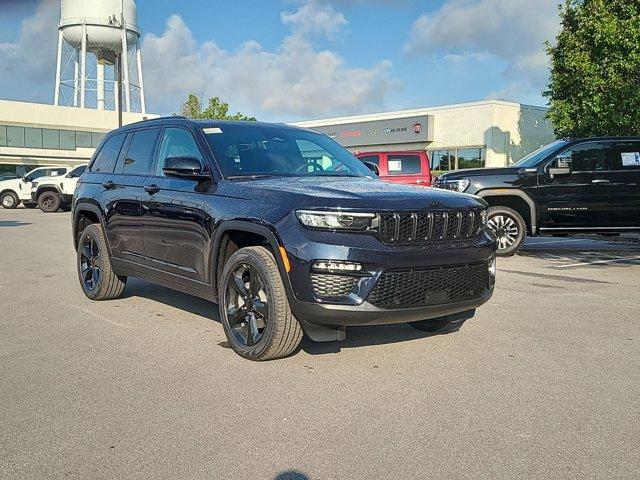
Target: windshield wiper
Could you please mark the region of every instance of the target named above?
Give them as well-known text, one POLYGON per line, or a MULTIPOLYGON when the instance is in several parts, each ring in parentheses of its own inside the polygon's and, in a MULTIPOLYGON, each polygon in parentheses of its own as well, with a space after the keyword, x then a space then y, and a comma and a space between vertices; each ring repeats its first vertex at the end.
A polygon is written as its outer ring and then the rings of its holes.
POLYGON ((276 177, 276 175, 264 174, 253 174, 251 175, 236 175, 228 176, 227 179, 230 180, 251 180, 268 178, 272 178, 276 177))

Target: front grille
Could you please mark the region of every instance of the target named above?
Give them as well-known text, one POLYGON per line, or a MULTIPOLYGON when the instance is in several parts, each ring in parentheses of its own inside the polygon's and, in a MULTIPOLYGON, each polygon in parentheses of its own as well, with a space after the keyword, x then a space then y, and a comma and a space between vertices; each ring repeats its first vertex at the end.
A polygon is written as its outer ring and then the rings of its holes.
POLYGON ((379 216, 379 235, 382 242, 386 244, 399 244, 404 245, 426 243, 434 241, 446 241, 470 239, 476 236, 481 227, 482 219, 479 209, 472 211, 448 212, 418 213, 405 212, 395 213, 384 213, 379 216))
POLYGON ((489 276, 487 263, 465 265, 424 270, 419 270, 399 272, 383 272, 368 298, 368 302, 379 308, 390 309, 396 309, 418 307, 469 300, 480 297, 489 286, 489 276))
POLYGON ((359 278, 342 275, 328 274, 312 273, 310 277, 315 296, 319 298, 326 298, 345 297, 349 295, 359 278))

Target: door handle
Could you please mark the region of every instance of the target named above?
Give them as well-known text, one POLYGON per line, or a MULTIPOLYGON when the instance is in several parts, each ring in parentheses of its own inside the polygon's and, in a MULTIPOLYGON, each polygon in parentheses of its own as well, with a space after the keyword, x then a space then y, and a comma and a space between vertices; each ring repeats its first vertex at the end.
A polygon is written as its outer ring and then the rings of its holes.
POLYGON ((161 188, 154 184, 152 184, 144 187, 144 190, 150 194, 152 195, 159 192, 161 188))
POLYGON ((106 181, 108 182, 105 182, 101 185, 107 190, 114 189, 117 185, 112 181, 106 181))
POLYGON ((425 181, 420 179, 419 179, 415 181, 417 182, 415 183, 420 184, 425 183, 425 181))
POLYGON ((610 183, 609 180, 605 179, 594 179, 590 182, 593 183, 610 183))

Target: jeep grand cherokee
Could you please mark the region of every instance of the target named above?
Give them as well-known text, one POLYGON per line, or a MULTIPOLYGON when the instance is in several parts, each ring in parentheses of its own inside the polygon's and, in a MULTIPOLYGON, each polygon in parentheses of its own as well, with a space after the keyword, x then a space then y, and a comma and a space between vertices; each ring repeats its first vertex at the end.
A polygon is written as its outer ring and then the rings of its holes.
POLYGON ((347 326, 408 322, 418 329, 442 333, 456 330, 493 294, 496 241, 485 229, 485 201, 469 195, 384 182, 335 141, 317 132, 283 125, 212 121, 200 122, 174 117, 147 121, 120 128, 105 138, 78 184, 73 203, 73 233, 80 284, 86 296, 93 300, 115 299, 123 292, 128 276, 138 277, 218 303, 222 325, 232 348, 243 357, 257 361, 283 357, 295 351, 305 333, 315 341, 344 340, 347 326))

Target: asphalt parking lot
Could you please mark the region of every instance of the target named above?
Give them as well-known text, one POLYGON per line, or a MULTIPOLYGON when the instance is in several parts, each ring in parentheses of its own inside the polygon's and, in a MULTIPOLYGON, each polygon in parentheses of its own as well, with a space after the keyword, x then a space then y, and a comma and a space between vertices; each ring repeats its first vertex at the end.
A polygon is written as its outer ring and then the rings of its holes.
POLYGON ((246 362, 227 348, 214 304, 137 280, 129 282, 123 299, 95 304, 84 298, 77 282, 68 213, 48 214, 22 209, 0 212, 0 478, 241 478, 245 479, 410 478, 637 478, 640 461, 640 245, 568 238, 530 238, 520 257, 500 259, 496 294, 459 333, 432 337, 404 325, 351 329, 343 344, 313 344, 305 339, 301 352, 288 359, 264 363, 246 362))

